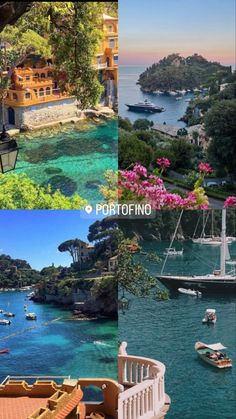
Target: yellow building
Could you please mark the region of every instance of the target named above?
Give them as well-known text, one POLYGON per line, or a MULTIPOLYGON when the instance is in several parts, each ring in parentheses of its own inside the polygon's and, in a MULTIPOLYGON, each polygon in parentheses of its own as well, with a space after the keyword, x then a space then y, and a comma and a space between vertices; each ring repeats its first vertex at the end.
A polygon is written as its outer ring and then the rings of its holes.
MULTIPOLYGON (((54 77, 52 60, 47 60, 38 56, 33 55, 24 61, 23 68, 16 68, 12 71, 11 78, 11 84, 4 102, 4 120, 7 125, 19 128, 26 127, 38 127, 63 120, 68 120, 79 117, 81 113, 75 98, 70 96, 65 92, 61 93, 58 86, 58 82, 54 77)), ((104 87, 104 92, 100 102, 107 106, 112 107, 116 103, 117 97, 118 67, 118 19, 104 14, 102 21, 102 30, 104 35, 95 58, 94 59, 94 66, 98 71, 100 80, 104 87)))

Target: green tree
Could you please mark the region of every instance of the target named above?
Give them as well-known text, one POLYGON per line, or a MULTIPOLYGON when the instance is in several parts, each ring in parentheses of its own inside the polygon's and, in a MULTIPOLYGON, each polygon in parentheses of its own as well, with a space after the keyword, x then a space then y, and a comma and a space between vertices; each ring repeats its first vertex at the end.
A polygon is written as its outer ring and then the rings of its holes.
POLYGON ((131 131, 133 130, 133 126, 129 119, 127 118, 123 118, 119 116, 118 120, 118 124, 119 128, 120 128, 126 131, 131 131))
POLYGON ((212 140, 208 149, 208 156, 213 165, 222 173, 226 173, 235 174, 236 172, 236 118, 235 119, 236 111, 236 99, 224 100, 215 104, 207 114, 205 118, 205 126, 207 135, 212 138, 212 140))
POLYGON ((133 125, 133 129, 136 130, 141 130, 145 131, 150 129, 154 124, 153 121, 150 121, 144 118, 142 118, 135 120, 135 121, 133 125))
POLYGON ((125 169, 134 163, 138 162, 147 167, 149 166, 153 158, 153 150, 151 146, 146 144, 138 139, 135 134, 131 133, 131 134, 120 130, 119 141, 119 169, 125 169))
POLYGON ((44 188, 38 185, 24 174, 19 175, 14 173, 6 175, 0 175, 0 208, 3 209, 81 209, 86 205, 86 201, 78 195, 74 195, 73 197, 66 197, 59 191, 52 193, 50 186, 44 188))

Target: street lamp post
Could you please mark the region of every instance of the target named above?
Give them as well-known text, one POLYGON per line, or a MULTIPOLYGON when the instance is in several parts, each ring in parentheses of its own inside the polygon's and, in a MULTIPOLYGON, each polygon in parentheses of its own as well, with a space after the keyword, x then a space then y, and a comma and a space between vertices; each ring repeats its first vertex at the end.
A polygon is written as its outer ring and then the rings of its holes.
POLYGON ((15 169, 19 148, 15 139, 11 138, 8 133, 7 133, 4 125, 3 124, 3 129, 1 134, 0 135, 0 173, 5 173, 7 172, 15 169))
POLYGON ((124 314, 125 314, 127 310, 129 310, 131 302, 131 300, 125 297, 124 290, 123 288, 123 290, 122 296, 118 301, 118 306, 119 310, 121 310, 123 315, 124 314))

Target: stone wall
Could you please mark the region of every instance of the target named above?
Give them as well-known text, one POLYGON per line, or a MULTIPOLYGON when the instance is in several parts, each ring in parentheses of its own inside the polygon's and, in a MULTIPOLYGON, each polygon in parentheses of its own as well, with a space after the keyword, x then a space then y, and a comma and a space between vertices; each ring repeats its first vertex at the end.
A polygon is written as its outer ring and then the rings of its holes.
MULTIPOLYGON (((25 126, 32 128, 53 122, 58 122, 72 118, 81 116, 81 111, 77 108, 75 98, 66 98, 56 101, 49 102, 27 107, 17 107, 13 108, 15 112, 15 126, 18 128, 25 126)), ((5 120, 8 125, 8 106, 5 106, 5 120)))

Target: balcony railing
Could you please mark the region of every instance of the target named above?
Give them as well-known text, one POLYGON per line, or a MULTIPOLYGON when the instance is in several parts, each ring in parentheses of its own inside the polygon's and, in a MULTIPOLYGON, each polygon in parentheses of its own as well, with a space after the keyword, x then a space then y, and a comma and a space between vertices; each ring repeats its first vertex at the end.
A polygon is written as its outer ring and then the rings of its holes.
POLYGON ((147 419, 155 417, 164 417, 165 413, 165 406, 166 398, 164 384, 165 366, 160 362, 146 358, 127 355, 126 351, 127 343, 123 342, 120 347, 118 361, 118 371, 119 383, 123 386, 124 390, 119 395, 118 405, 119 419, 147 419))

